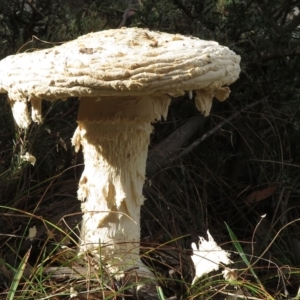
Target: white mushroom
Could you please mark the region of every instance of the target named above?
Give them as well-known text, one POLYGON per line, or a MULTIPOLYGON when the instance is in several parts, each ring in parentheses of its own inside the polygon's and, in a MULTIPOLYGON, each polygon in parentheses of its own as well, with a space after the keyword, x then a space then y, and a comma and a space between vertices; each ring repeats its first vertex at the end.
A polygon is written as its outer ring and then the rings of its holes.
POLYGON ((154 275, 141 263, 139 255, 140 227, 140 208, 144 201, 142 190, 145 177, 146 160, 150 136, 152 129, 151 123, 166 117, 171 96, 183 95, 184 91, 196 90, 196 102, 199 110, 208 116, 213 96, 223 101, 229 94, 228 86, 238 78, 240 57, 226 47, 212 41, 204 41, 196 38, 151 31, 137 28, 123 28, 115 30, 108 30, 89 34, 54 48, 10 56, 0 61, 0 92, 8 94, 15 120, 20 127, 26 128, 31 122, 26 103, 31 100, 32 110, 32 119, 41 123, 40 99, 53 100, 76 96, 81 98, 78 119, 78 126, 72 140, 77 152, 82 145, 84 155, 85 167, 79 183, 78 197, 82 202, 83 219, 82 223, 80 251, 92 253, 97 257, 101 246, 101 258, 113 275, 122 275, 126 270, 133 269, 139 277, 150 277, 154 275))

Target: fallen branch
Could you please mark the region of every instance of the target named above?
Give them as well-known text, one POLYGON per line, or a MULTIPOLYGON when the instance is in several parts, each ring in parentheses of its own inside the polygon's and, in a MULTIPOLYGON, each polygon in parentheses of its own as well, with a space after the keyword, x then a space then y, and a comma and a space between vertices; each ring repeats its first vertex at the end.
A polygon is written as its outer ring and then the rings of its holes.
POLYGON ((228 123, 235 118, 240 114, 248 109, 253 107, 257 105, 263 103, 260 101, 258 101, 248 105, 244 108, 239 111, 236 112, 228 118, 223 121, 220 123, 215 127, 206 133, 200 138, 198 139, 189 146, 177 154, 177 156, 170 159, 170 162, 183 156, 190 152, 197 146, 205 140, 216 132, 226 124, 228 123))
POLYGON ((147 163, 146 172, 148 180, 160 169, 164 166, 167 165, 172 157, 176 157, 176 155, 179 151, 188 141, 202 126, 204 122, 205 118, 203 115, 199 115, 190 119, 184 124, 160 143, 151 150, 149 152, 147 163))

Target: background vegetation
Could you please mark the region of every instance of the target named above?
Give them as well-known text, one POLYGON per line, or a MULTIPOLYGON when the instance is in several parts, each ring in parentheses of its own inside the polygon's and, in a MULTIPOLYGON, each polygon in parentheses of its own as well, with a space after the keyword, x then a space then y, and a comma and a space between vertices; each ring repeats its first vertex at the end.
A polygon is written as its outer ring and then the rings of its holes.
MULTIPOLYGON (((299 235, 300 193, 299 167, 300 163, 300 76, 299 72, 300 38, 300 16, 297 9, 300 4, 299 0, 143 0, 135 2, 116 0, 12 0, 0 2, 0 58, 37 48, 50 47, 89 32, 118 27, 122 20, 129 26, 146 27, 155 30, 184 34, 217 41, 242 56, 242 70, 239 81, 232 85, 230 99, 223 103, 215 102, 210 117, 203 118, 188 95, 172 100, 168 119, 155 125, 147 168, 148 179, 145 186, 146 201, 142 213, 142 236, 144 249, 157 249, 144 259, 154 264, 158 274, 167 279, 160 282, 165 296, 180 299, 223 299, 228 285, 218 273, 202 279, 192 288, 190 284, 193 271, 189 256, 190 244, 209 230, 218 243, 233 253, 237 275, 232 293, 251 299, 296 299, 299 287, 300 239, 299 235), (171 155, 158 158, 167 136, 184 132, 181 144, 172 136, 173 148, 167 149, 171 155), (231 228, 239 243, 229 234, 224 222, 231 228), (249 265, 240 257, 239 253, 247 256, 249 265), (132 9, 128 17, 122 15, 128 8, 132 9)), ((76 194, 76 186, 82 170, 82 155, 74 153, 70 140, 76 127, 77 99, 56 103, 43 103, 44 125, 32 124, 27 131, 19 130, 14 123, 6 97, 0 97, 0 282, 2 299, 6 299, 12 278, 26 257, 30 270, 24 273, 25 283, 21 283, 13 299, 69 299, 70 284, 43 277, 40 270, 41 262, 49 264, 66 260, 62 244, 71 248, 76 245, 76 233, 70 233, 68 226, 73 228, 80 217, 76 194), (28 151, 38 159, 34 167, 20 158, 28 151), (33 226, 38 227, 38 237, 33 243, 27 238, 29 229, 33 226), (58 225, 64 232, 54 230, 58 225), (25 256, 31 245, 30 255, 25 256)), ((114 296, 112 292, 103 296, 112 300, 114 296)))

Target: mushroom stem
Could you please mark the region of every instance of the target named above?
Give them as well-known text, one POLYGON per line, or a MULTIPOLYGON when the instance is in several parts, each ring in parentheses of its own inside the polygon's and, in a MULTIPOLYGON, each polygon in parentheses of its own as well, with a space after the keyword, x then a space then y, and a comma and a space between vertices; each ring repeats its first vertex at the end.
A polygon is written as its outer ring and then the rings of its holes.
POLYGON ((148 96, 141 98, 123 97, 121 101, 113 97, 89 98, 81 99, 78 121, 78 127, 72 139, 77 151, 82 144, 84 156, 85 167, 79 183, 78 198, 82 203, 83 216, 81 234, 81 252, 88 252, 101 257, 101 261, 105 264, 111 274, 122 276, 125 271, 132 270, 140 277, 153 277, 153 275, 140 260, 139 252, 140 232, 140 208, 144 201, 142 191, 144 182, 148 147, 152 130, 151 122, 166 114, 169 101, 168 97, 159 97, 156 101, 153 97, 148 96))

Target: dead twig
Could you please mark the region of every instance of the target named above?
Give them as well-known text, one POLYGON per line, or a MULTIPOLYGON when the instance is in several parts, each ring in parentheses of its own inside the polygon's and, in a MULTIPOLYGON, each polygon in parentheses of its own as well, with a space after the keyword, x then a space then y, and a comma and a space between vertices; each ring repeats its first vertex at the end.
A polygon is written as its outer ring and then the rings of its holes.
POLYGON ((220 123, 215 127, 203 135, 202 136, 202 137, 198 139, 190 145, 176 155, 177 156, 172 158, 171 157, 170 162, 183 156, 189 153, 190 152, 197 146, 205 140, 216 132, 226 124, 228 123, 235 118, 240 114, 248 109, 253 107, 257 105, 263 103, 260 101, 258 101, 248 105, 244 108, 239 111, 236 112, 228 118, 223 121, 220 123))

